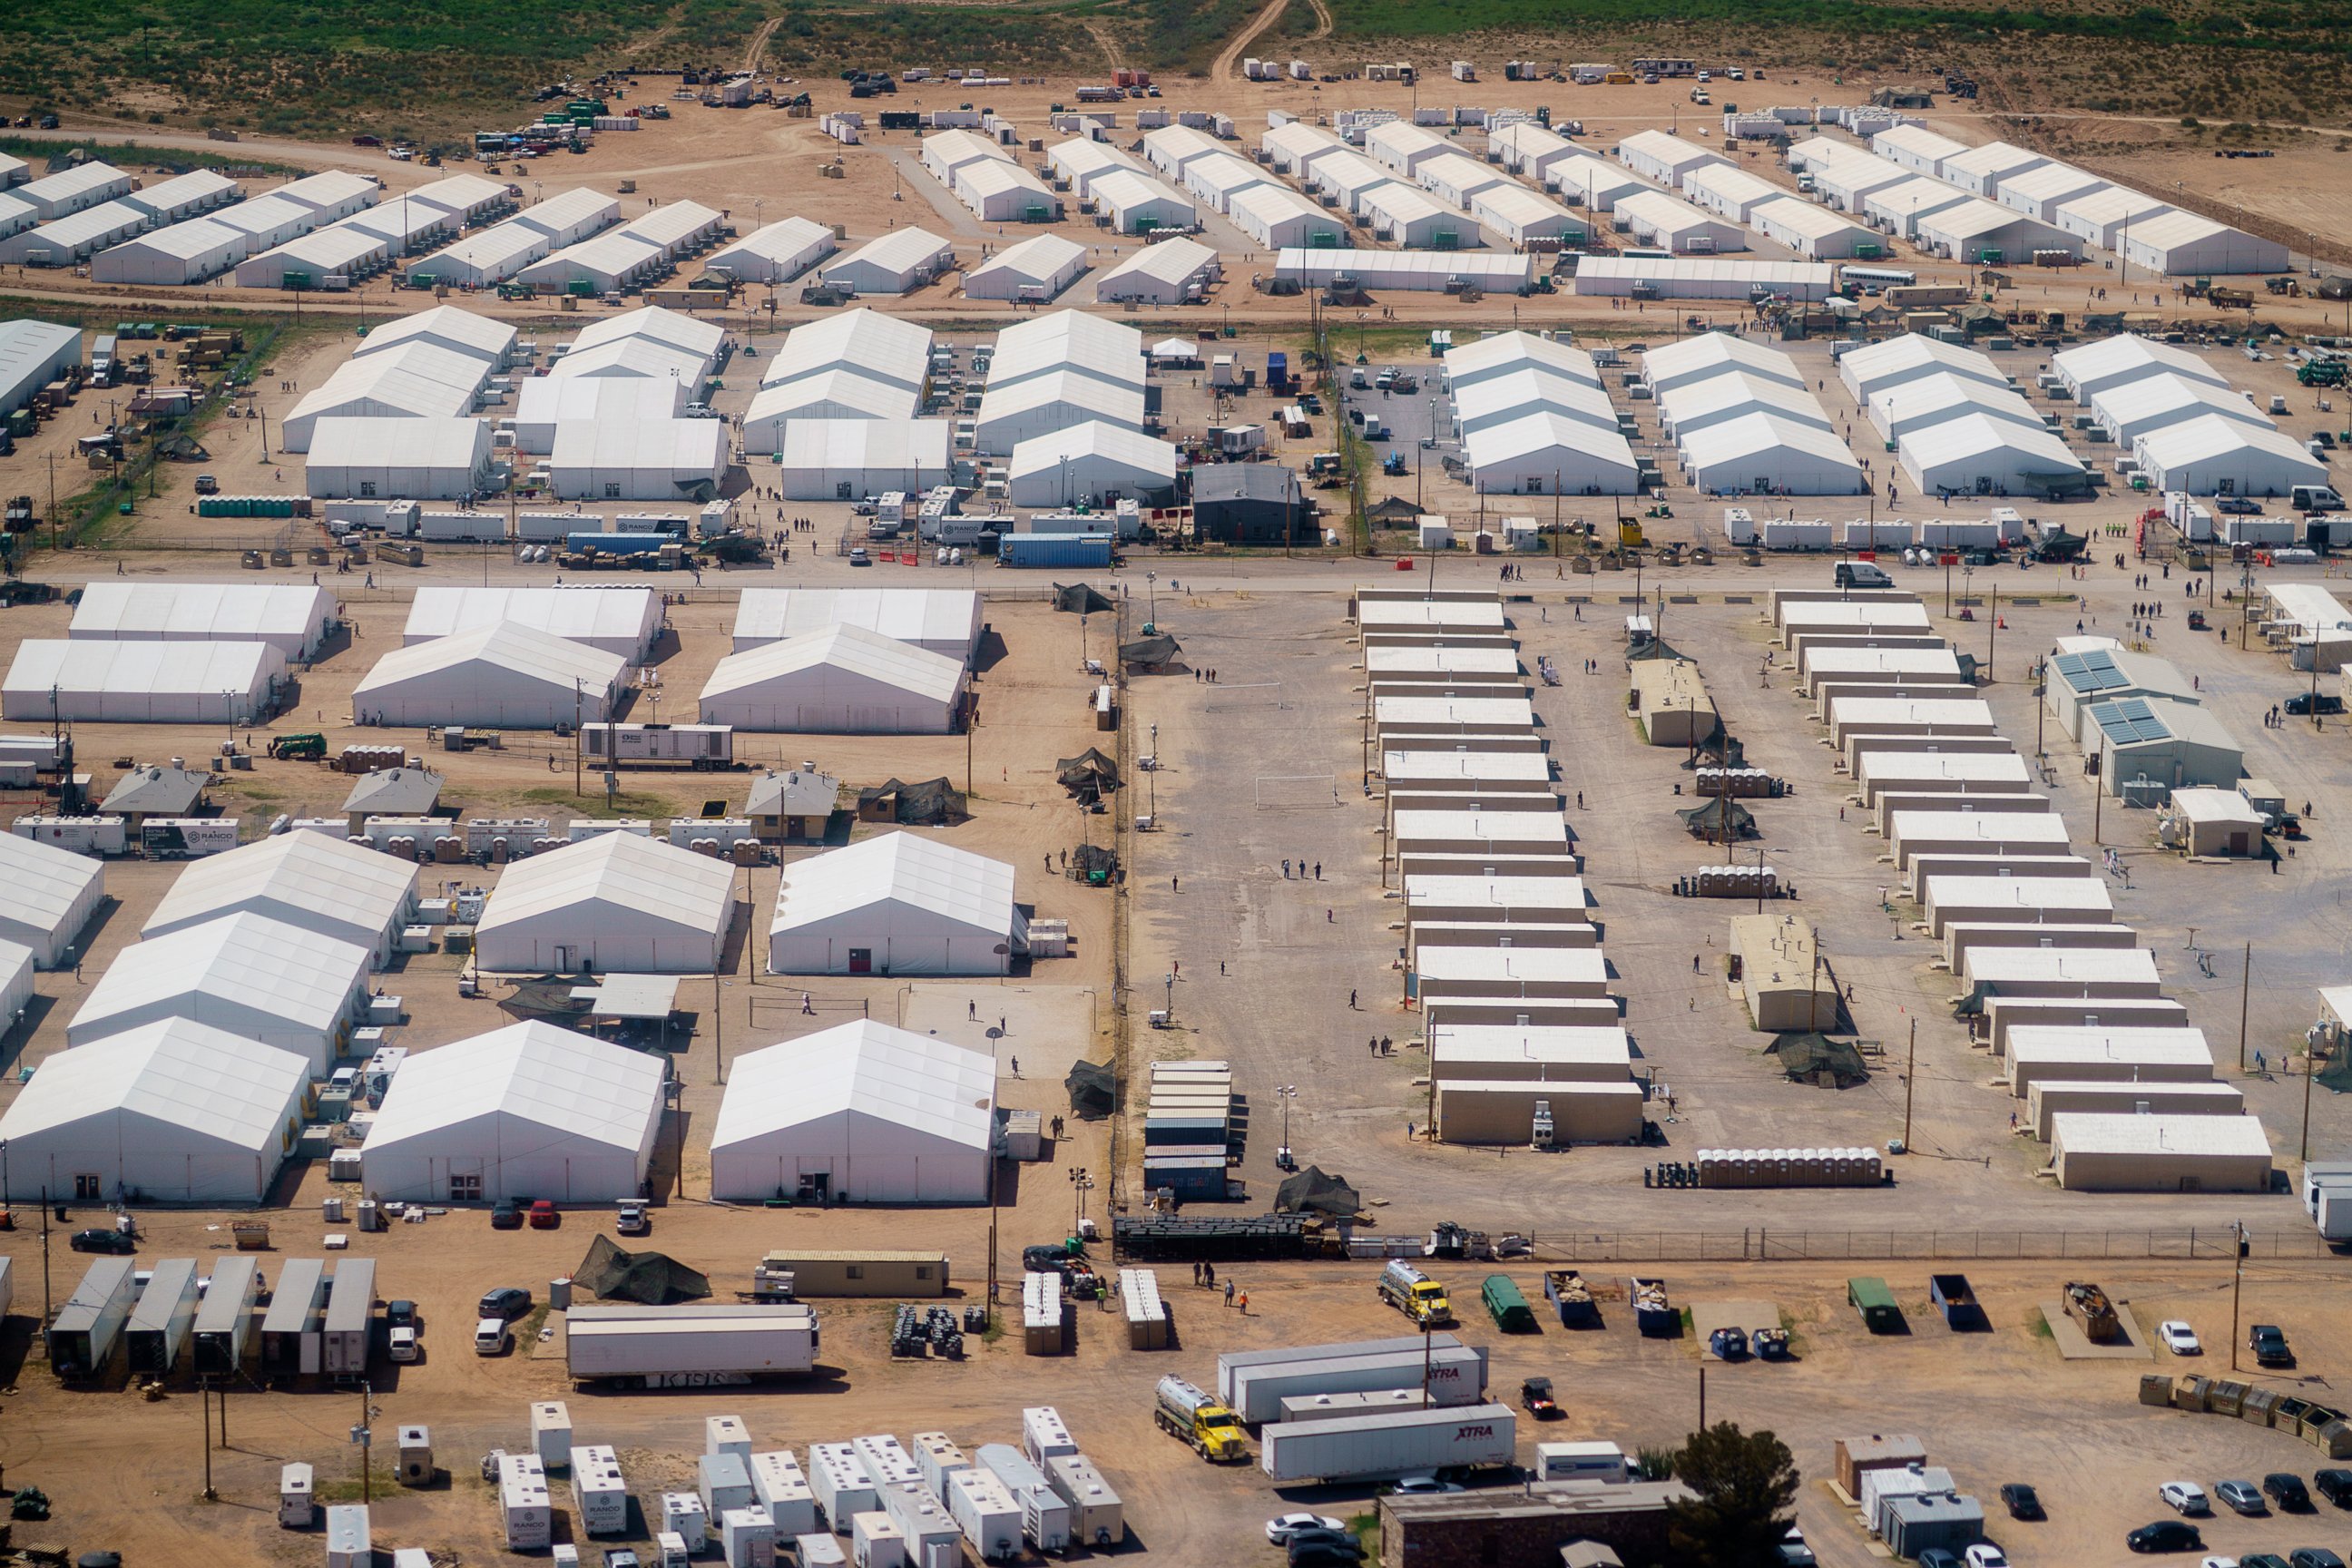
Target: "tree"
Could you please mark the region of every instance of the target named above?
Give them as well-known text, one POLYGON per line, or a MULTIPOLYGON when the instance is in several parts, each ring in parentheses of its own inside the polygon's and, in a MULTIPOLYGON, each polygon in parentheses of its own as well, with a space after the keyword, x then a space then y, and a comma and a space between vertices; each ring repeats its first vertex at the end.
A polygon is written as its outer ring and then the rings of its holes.
POLYGON ((1681 1560, 1700 1568, 1775 1568, 1779 1561, 1777 1548, 1787 1531, 1801 1479, 1790 1451, 1769 1429, 1747 1434, 1736 1424, 1726 1422, 1692 1434, 1675 1461, 1675 1474, 1696 1495, 1668 1505, 1669 1541, 1681 1560))

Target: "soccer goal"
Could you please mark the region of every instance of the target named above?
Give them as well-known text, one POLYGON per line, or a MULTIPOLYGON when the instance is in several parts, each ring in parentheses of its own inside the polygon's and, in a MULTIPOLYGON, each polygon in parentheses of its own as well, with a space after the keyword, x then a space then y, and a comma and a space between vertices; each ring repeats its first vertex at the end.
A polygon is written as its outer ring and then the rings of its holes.
POLYGON ((1334 808, 1340 804, 1334 773, 1318 774, 1256 775, 1255 781, 1255 805, 1261 809, 1334 808))

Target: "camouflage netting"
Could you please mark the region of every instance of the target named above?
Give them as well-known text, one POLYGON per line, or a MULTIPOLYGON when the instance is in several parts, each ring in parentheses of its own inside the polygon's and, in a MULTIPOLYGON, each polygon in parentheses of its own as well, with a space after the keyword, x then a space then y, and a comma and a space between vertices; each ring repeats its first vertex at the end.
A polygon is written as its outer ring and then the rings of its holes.
POLYGON ((1089 748, 1076 758, 1057 760, 1056 780, 1075 795, 1087 799, 1096 798, 1119 788, 1121 782, 1115 762, 1097 749, 1089 748))
POLYGON ((1737 801, 1727 797, 1717 797, 1697 807, 1677 811, 1677 815, 1694 837, 1747 839, 1760 836, 1752 814, 1737 801))
POLYGON ((620 1248, 609 1237, 598 1236, 574 1275, 574 1286, 602 1299, 658 1306, 707 1298, 711 1294, 708 1277, 657 1252, 630 1253, 620 1248))
POLYGON ((1778 1055, 1784 1071, 1791 1080, 1815 1082, 1825 1087, 1848 1088, 1865 1082, 1869 1075, 1859 1050, 1853 1042, 1832 1040, 1816 1032, 1792 1032, 1780 1035, 1770 1048, 1778 1055))
POLYGON ((1107 1065, 1081 1059, 1074 1064, 1065 1079, 1072 1112, 1083 1120, 1099 1120, 1111 1115, 1114 1105, 1114 1082, 1111 1068, 1107 1065))
POLYGON ((901 825, 950 826, 969 820, 966 797, 943 777, 908 784, 895 778, 859 792, 860 816, 869 816, 878 807, 887 807, 892 820, 901 825))
POLYGON ((1318 1213, 1338 1217, 1353 1216, 1361 1207, 1360 1194, 1342 1178, 1324 1173, 1319 1167, 1310 1166, 1284 1181, 1278 1189, 1274 1206, 1276 1213, 1318 1213))
POLYGON ((1056 609, 1064 613, 1085 614, 1107 612, 1116 607, 1113 600, 1089 585, 1055 584, 1054 588, 1054 602, 1056 609))
POLYGON ((1118 654, 1122 664, 1155 668, 1162 667, 1169 663, 1181 651, 1180 643, 1171 636, 1162 633, 1121 644, 1118 654))

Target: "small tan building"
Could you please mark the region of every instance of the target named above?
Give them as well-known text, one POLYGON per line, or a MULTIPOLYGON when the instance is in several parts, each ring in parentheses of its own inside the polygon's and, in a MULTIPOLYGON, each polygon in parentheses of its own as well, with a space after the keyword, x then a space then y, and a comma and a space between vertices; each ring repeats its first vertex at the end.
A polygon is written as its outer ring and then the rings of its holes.
POLYGON ((1927 880, 1922 900, 1931 934, 1940 940, 1948 925, 1957 922, 2021 924, 2111 921, 2115 908, 2107 889, 2102 879, 2076 878, 1933 877, 1927 880))
POLYGON ((1532 1141, 1538 1101, 1549 1109, 1554 1147, 1579 1143, 1632 1143, 1641 1137, 1645 1090, 1637 1083, 1547 1082, 1487 1079, 1439 1079, 1435 1084, 1437 1134, 1444 1142, 1527 1145, 1532 1141))
POLYGON ((1719 727, 1718 712, 1706 688, 1697 663, 1685 659, 1638 659, 1632 661, 1629 708, 1649 744, 1687 749, 1710 740, 1719 727))
POLYGON ((1954 753, 1937 752, 1872 752, 1861 753, 1853 773, 1864 804, 1874 807, 1884 794, 1948 794, 1957 797, 1987 794, 2008 795, 2031 793, 2034 779, 2024 760, 2012 751, 1989 753, 1954 753))
POLYGON ((2161 996, 2164 986, 2153 955, 2144 947, 2083 949, 1987 946, 1972 949, 1964 960, 1959 977, 1963 986, 1985 996, 2023 997, 2035 996, 2074 999, 2149 998, 2161 996))
POLYGON ((2047 1079, 2034 1081, 2028 1091, 2028 1117, 2038 1137, 2046 1142, 2052 1137, 2055 1117, 2063 1113, 2198 1115, 2239 1115, 2244 1113, 2243 1095, 2232 1085, 2212 1081, 2173 1083, 2047 1079))
POLYGON ((2189 1024, 2188 1009, 2181 1003, 2160 997, 2097 998, 1994 995, 1984 1001, 1983 1009, 1995 1058, 2003 1057, 2011 1030, 2032 1025, 2182 1027, 2189 1024))
POLYGON ((1607 957, 1600 948, 1431 946, 1419 950, 1420 967, 1414 972, 1418 995, 1424 997, 1504 997, 1518 999, 1594 998, 1606 996, 1609 978, 1607 957))
POLYGON ((1837 980, 1822 954, 1816 933, 1810 922, 1790 914, 1738 915, 1730 921, 1730 946, 1739 968, 1739 982, 1755 1030, 1772 1033, 1836 1027, 1840 1014, 1837 980))
POLYGON ((933 1251, 909 1250, 770 1251, 761 1261, 761 1273, 770 1279, 789 1272, 795 1297, 877 1297, 912 1298, 945 1296, 950 1283, 950 1261, 946 1255, 933 1251))
POLYGON ((2159 822, 2159 842, 2194 857, 2242 857, 2259 854, 2263 850, 2264 818, 2238 790, 2211 787, 2193 787, 2174 790, 2163 818, 2159 822))
POLYGON ((2152 1084, 2211 1081, 2214 1067, 2210 1047, 2200 1028, 2192 1026, 2022 1026, 2011 1031, 2004 1065, 2012 1094, 2026 1099, 2034 1085, 2044 1080, 2133 1082, 2152 1084))
POLYGON ((1999 734, 1988 703, 1960 689, 1948 689, 1948 695, 1940 692, 1896 697, 1872 694, 1838 698, 1825 716, 1831 727, 1832 743, 1843 751, 1850 734, 1874 731, 1895 734, 1936 734, 1993 736, 1999 734))
POLYGON ((2053 813, 1980 813, 1965 809, 1949 811, 1907 811, 1893 814, 1888 838, 1897 871, 1909 872, 1915 857, 1927 853, 1994 855, 1998 856, 2064 854, 2069 847, 2069 831, 2063 818, 2053 813))
POLYGON ((2060 1187, 2069 1191, 2267 1193, 2273 1183, 2273 1156, 2267 1135, 2256 1116, 2062 1112, 2054 1118, 2051 1138, 2053 1168, 2060 1187))
POLYGON ((1520 1081, 1596 1083, 1625 1082, 1631 1076, 1631 1045, 1622 1026, 1455 1026, 1434 1030, 1431 1037, 1432 1060, 1441 1079, 1490 1079, 1520 1081))

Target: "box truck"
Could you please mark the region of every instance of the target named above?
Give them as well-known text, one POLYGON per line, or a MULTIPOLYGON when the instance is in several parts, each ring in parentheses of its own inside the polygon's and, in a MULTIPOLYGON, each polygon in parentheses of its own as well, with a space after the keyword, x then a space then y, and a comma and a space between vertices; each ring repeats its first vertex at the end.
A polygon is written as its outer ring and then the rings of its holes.
POLYGON ((159 1260, 128 1321, 127 1342, 130 1370, 135 1374, 167 1375, 174 1370, 193 1328, 198 1306, 197 1263, 193 1258, 159 1260))
POLYGON ((567 1373, 577 1384, 626 1378, 652 1388, 709 1386, 715 1378, 805 1372, 814 1367, 821 1336, 816 1312, 802 1303, 761 1303, 729 1305, 702 1304, 658 1307, 614 1305, 575 1306, 567 1316, 567 1373))
POLYGON ((1391 1479, 1414 1473, 1481 1468, 1509 1465, 1513 1458, 1517 1417, 1507 1406, 1491 1405, 1391 1413, 1268 1426, 1262 1434, 1262 1469, 1278 1484, 1391 1479))
POLYGON ((62 1378, 89 1377, 102 1371, 110 1363, 136 1299, 134 1258, 110 1256, 94 1262, 47 1331, 47 1340, 52 1370, 62 1378))

